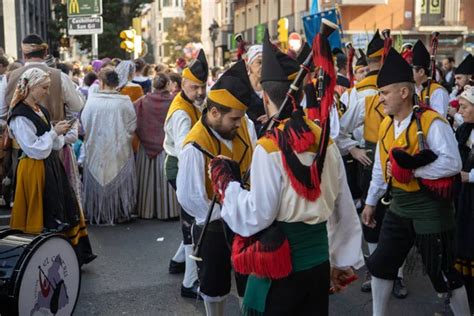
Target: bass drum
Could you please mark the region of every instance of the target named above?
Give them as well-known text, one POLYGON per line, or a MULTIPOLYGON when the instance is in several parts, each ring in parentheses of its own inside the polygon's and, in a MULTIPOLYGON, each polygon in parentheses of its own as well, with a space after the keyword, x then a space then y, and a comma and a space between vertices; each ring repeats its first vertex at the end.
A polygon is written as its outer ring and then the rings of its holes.
POLYGON ((26 315, 30 316, 39 315, 72 315, 79 295, 81 278, 78 260, 75 252, 67 239, 63 235, 53 233, 38 235, 25 234, 17 230, 2 230, 0 234, 0 315, 26 315))

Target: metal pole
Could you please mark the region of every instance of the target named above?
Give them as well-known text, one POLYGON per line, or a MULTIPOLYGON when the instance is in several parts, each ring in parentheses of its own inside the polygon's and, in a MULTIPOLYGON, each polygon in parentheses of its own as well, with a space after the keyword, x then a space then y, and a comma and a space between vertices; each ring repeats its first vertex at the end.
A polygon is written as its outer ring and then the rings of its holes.
POLYGON ((94 60, 98 59, 98 34, 93 34, 92 37, 92 59, 94 60))

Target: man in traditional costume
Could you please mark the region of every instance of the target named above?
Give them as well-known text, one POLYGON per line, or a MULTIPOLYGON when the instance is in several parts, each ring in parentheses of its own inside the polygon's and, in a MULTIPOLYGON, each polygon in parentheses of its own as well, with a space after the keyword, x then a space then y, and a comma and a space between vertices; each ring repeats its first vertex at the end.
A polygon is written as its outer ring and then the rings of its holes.
MULTIPOLYGON (((220 157, 212 161, 211 176, 215 190, 223 199, 220 215, 237 235, 234 242, 232 255, 235 271, 246 270, 252 273, 249 277, 242 306, 245 312, 266 315, 328 315, 330 274, 336 290, 342 290, 344 281, 353 276, 352 267, 359 268, 364 263, 360 247, 361 230, 346 180, 343 163, 336 145, 329 140, 321 173, 318 166, 321 160, 315 157, 320 145, 320 137, 323 132, 312 120, 304 118, 302 109, 297 103, 301 96, 301 91, 290 105, 291 118, 278 117, 277 125, 258 141, 252 160, 250 180, 252 184, 250 191, 243 189, 240 183, 224 165, 236 164, 220 157)), ((292 81, 299 68, 299 64, 270 44, 268 33, 264 39, 262 81, 265 106, 268 115, 275 119, 292 81)), ((328 42, 326 41, 324 57, 332 71, 331 79, 336 81, 328 42)), ((328 93, 325 104, 332 104, 332 93, 328 93)), ((322 122, 327 122, 329 113, 327 108, 322 122)))
POLYGON ((441 116, 446 117, 448 113, 449 95, 447 91, 443 86, 436 82, 436 78, 429 78, 431 69, 430 64, 430 54, 423 43, 419 39, 415 44, 413 50, 413 74, 416 86, 416 90, 421 102, 438 112, 441 116))
POLYGON ((448 122, 438 113, 428 108, 422 107, 415 103, 416 95, 412 68, 394 49, 390 49, 385 62, 380 71, 377 82, 381 102, 387 115, 380 127, 372 178, 362 218, 364 225, 375 227, 375 206, 380 198, 388 191, 392 197, 391 203, 383 221, 377 248, 365 262, 372 276, 373 316, 387 315, 390 293, 398 272, 411 248, 415 245, 422 257, 424 268, 437 293, 447 293, 454 315, 470 315, 466 294, 461 275, 454 268, 454 212, 450 189, 455 175, 461 170, 461 161, 454 136, 448 122))
MULTIPOLYGON (((165 137, 163 147, 166 153, 165 164, 165 174, 172 187, 176 190, 176 179, 178 171, 178 157, 183 145, 183 141, 191 129, 197 122, 201 116, 202 108, 206 94, 206 88, 209 70, 207 61, 203 50, 200 50, 198 56, 183 70, 182 91, 176 95, 171 104, 165 119, 165 137)), ((196 262, 189 257, 192 253, 192 242, 191 227, 194 221, 193 217, 188 214, 182 207, 181 210, 181 223, 183 236, 183 240, 178 249, 175 255, 170 262, 169 273, 180 273, 185 271, 181 289, 181 296, 185 297, 194 298, 198 298, 198 280, 196 262)))
POLYGON ((249 78, 253 89, 251 97, 251 102, 247 110, 247 114, 254 124, 257 132, 259 131, 262 125, 267 119, 263 105, 262 94, 262 88, 260 83, 261 79, 262 59, 262 45, 253 45, 247 50, 245 57, 246 64, 248 71, 249 78))
MULTIPOLYGON (((251 86, 247 73, 244 61, 240 60, 221 76, 208 93, 207 106, 201 118, 191 130, 184 141, 184 145, 179 157, 179 168, 177 180, 177 192, 178 200, 184 209, 195 218, 196 222, 193 228, 193 236, 195 243, 199 240, 213 196, 211 182, 208 176, 208 165, 211 157, 207 156, 195 147, 195 143, 213 156, 224 155, 238 162, 237 173, 243 176, 250 166, 256 136, 253 124, 245 115, 248 105, 251 101, 251 86)), ((231 289, 231 269, 230 252, 227 239, 231 233, 220 218, 220 210, 218 205, 214 205, 213 213, 200 249, 202 261, 198 263, 199 270, 200 294, 203 298, 208 316, 223 316, 226 298, 231 289)), ((242 276, 236 276, 238 290, 242 293, 245 286, 242 276)))
POLYGON ((472 55, 468 54, 458 67, 454 71, 455 74, 454 77, 455 86, 450 96, 450 105, 451 105, 448 109, 448 114, 454 118, 454 127, 460 126, 463 122, 462 114, 457 113, 459 103, 458 98, 463 91, 465 86, 470 84, 474 74, 474 59, 472 55))
MULTIPOLYGON (((365 202, 371 177, 379 128, 380 124, 386 116, 383 110, 383 106, 378 97, 376 87, 377 74, 381 64, 381 60, 384 53, 384 41, 376 34, 373 40, 369 44, 367 58, 370 71, 367 75, 368 76, 355 86, 356 92, 359 96, 355 107, 350 107, 341 119, 341 132, 337 139, 337 143, 340 150, 344 153, 348 151, 353 157, 361 163, 358 180, 362 193, 362 201, 365 202), (363 134, 364 148, 359 148, 359 142, 351 138, 351 134, 363 125, 363 134)), ((381 226, 386 207, 379 201, 377 204, 377 224, 374 228, 363 226, 364 237, 368 246, 369 254, 372 254, 377 246, 381 226)), ((408 293, 405 285, 403 281, 403 266, 399 272, 398 278, 394 281, 393 294, 398 298, 405 298, 408 293)), ((370 292, 370 275, 368 275, 366 282, 363 283, 361 289, 364 292, 370 292)))

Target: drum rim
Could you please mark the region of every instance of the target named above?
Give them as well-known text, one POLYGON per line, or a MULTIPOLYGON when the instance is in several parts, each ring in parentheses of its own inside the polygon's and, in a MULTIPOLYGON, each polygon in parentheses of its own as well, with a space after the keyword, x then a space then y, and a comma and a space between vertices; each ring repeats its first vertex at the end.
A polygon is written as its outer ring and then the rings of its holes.
MULTIPOLYGON (((14 277, 13 291, 13 296, 11 296, 15 303, 17 311, 18 311, 20 285, 23 277, 24 271, 21 269, 28 264, 31 259, 31 255, 33 254, 33 250, 37 248, 49 239, 54 237, 58 237, 66 241, 73 247, 68 239, 63 235, 59 233, 45 233, 37 235, 22 233, 28 235, 35 236, 29 246, 31 246, 30 250, 27 254, 23 253, 21 257, 26 256, 19 267, 15 266, 14 277), (17 270, 20 273, 16 273, 17 270)), ((70 314, 73 314, 77 305, 81 291, 82 281, 82 273, 80 265, 78 259, 79 274, 78 287, 78 291, 77 296, 70 314)), ((74 248, 73 249, 77 259, 77 255, 74 248)))

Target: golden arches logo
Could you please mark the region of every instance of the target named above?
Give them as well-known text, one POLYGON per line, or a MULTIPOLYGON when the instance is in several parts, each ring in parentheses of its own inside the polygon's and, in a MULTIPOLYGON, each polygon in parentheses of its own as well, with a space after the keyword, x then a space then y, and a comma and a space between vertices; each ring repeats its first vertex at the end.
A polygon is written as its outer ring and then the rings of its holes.
POLYGON ((69 12, 72 13, 79 13, 80 11, 79 7, 78 0, 70 0, 69 5, 69 12))

